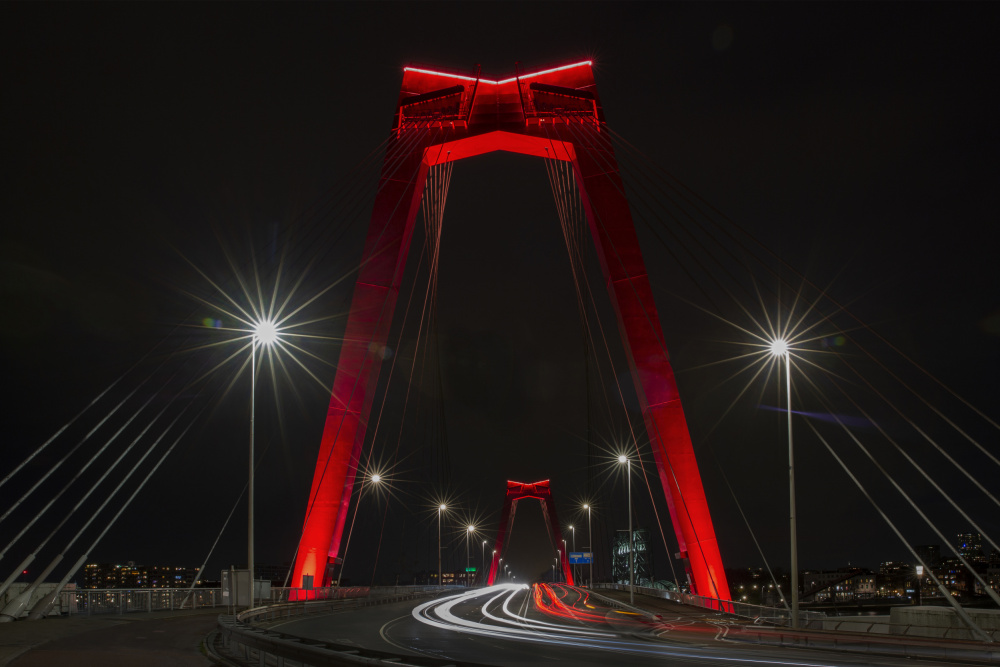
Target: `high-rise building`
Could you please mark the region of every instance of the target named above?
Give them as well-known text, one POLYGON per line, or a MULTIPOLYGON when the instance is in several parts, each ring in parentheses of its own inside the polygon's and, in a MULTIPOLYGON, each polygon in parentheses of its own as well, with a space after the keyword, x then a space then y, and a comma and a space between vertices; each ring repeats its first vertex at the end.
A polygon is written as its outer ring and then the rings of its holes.
POLYGON ((915 547, 916 553, 928 568, 932 568, 937 566, 940 560, 940 545, 936 544, 931 544, 927 545, 919 545, 915 547))
POLYGON ((988 560, 982 546, 983 540, 981 534, 969 532, 957 534, 957 545, 959 553, 971 564, 984 566, 988 564, 988 560))
MULTIPOLYGON (((634 585, 649 585, 653 580, 652 555, 649 545, 649 530, 644 528, 633 529, 633 541, 635 553, 634 570, 634 585)), ((616 534, 612 550, 612 575, 615 582, 622 584, 629 584, 629 539, 627 530, 619 530, 616 534)))

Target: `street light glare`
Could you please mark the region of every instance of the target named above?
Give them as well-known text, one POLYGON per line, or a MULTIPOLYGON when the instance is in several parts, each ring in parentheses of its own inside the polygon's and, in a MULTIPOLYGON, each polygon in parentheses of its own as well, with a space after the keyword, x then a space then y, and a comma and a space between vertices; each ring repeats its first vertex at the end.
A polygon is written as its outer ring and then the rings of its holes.
POLYGON ((621 463, 626 463, 628 459, 625 455, 619 455, 618 458, 618 462, 621 463))
POLYGON ((442 511, 447 509, 447 506, 444 504, 442 504, 439 506, 439 510, 443 510, 442 511))
POLYGON ((255 340, 264 345, 272 345, 278 338, 278 331, 275 323, 270 320, 262 320, 254 325, 253 333, 255 340))
POLYGON ((377 474, 373 474, 371 478, 373 483, 377 484, 380 483, 381 479, 382 479, 380 475, 376 473, 377 474))
POLYGON ((467 528, 468 532, 472 533, 475 529, 475 527, 473 525, 469 525, 467 528))
POLYGON ((784 356, 788 351, 788 343, 782 337, 771 342, 770 349, 771 354, 775 356, 784 356))

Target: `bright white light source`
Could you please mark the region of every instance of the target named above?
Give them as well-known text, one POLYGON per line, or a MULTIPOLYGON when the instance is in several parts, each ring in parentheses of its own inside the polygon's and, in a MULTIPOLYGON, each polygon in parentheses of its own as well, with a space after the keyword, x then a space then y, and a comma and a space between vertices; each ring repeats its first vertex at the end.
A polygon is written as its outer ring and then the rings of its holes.
POLYGON ((628 459, 627 458, 625 455, 620 455, 618 458, 618 462, 621 463, 626 463, 628 459))
POLYGON ((264 320, 255 324, 254 329, 254 338, 260 343, 264 345, 269 345, 275 342, 278 338, 278 332, 274 322, 268 320, 264 320))
POLYGON ((468 532, 470 533, 474 532, 475 528, 473 525, 469 525, 467 528, 468 532))
POLYGON ((772 355, 779 356, 784 356, 788 351, 788 346, 787 342, 783 339, 777 339, 772 341, 770 345, 770 351, 772 355))
POLYGON ((447 509, 447 507, 444 503, 439 506, 439 510, 443 511, 447 509))
POLYGON ((372 482, 376 484, 380 483, 381 479, 381 475, 377 474, 373 474, 371 478, 372 482))

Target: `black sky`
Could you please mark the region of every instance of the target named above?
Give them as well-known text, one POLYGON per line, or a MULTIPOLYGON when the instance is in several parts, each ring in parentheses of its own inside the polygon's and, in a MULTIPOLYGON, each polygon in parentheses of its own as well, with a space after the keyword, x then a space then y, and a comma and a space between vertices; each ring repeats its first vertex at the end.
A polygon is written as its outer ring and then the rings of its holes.
MULTIPOLYGON (((209 292, 171 245, 215 277, 225 275, 224 252, 274 259, 266 244, 302 217, 387 136, 404 64, 470 68, 478 62, 488 74, 591 58, 608 122, 647 155, 852 308, 920 363, 994 418, 999 397, 1000 287, 996 266, 997 177, 996 10, 991 4, 660 3, 7 4, 3 5, 1 98, 2 168, 0 273, 7 312, 2 330, 5 469, 24 457, 178 324, 208 316, 184 292, 209 292)), ((505 478, 552 478, 566 524, 586 479, 579 441, 586 429, 583 347, 569 269, 543 167, 527 158, 499 155, 457 166, 446 213, 439 299, 447 432, 453 475, 468 504, 497 517, 505 478)), ((694 369, 710 360, 719 330, 669 298, 668 255, 640 229, 672 357, 688 412, 727 565, 753 565, 759 561, 707 448, 711 445, 773 560, 785 563, 785 493, 779 418, 757 411, 736 412, 729 420, 756 417, 758 426, 734 424, 708 437, 723 408, 709 377, 694 369)), ((195 562, 203 557, 243 483, 246 409, 221 407, 102 547, 94 559, 195 562)), ((284 432, 273 417, 260 416, 270 458, 258 501, 263 562, 290 560, 322 424, 324 392, 304 378, 301 402, 286 409, 284 432)), ((868 564, 905 555, 817 448, 800 452, 804 486, 814 492, 803 501, 804 567, 868 564)), ((309 286, 323 285, 352 269, 360 253, 365 213, 311 271, 309 286)), ((391 528, 382 548, 398 560, 398 542, 426 540, 434 518, 425 512, 419 527, 391 528)), ((240 560, 243 525, 237 513, 213 567, 240 560)), ((373 515, 356 539, 374 554, 380 520, 373 515)), ((342 313, 350 294, 348 286, 333 292, 323 306, 342 313)), ((615 424, 594 424, 603 439, 617 436, 615 424)), ((647 496, 639 510, 641 522, 652 522, 647 496)), ((24 485, 0 489, 5 505, 24 485)), ((982 499, 968 496, 976 511, 990 518, 982 499)), ((413 486, 406 503, 428 503, 413 486)), ((914 527, 916 542, 939 541, 914 527)), ((407 567, 430 567, 420 554, 407 567)))

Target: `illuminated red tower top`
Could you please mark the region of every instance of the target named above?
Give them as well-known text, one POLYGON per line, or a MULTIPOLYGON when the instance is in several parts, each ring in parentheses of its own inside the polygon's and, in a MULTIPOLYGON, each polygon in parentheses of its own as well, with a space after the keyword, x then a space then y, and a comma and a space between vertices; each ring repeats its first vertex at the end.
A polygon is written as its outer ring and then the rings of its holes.
POLYGON ((405 68, 393 128, 398 134, 415 127, 426 128, 428 124, 451 128, 456 139, 500 130, 520 134, 539 134, 539 124, 558 122, 574 119, 599 124, 603 118, 590 61, 576 63, 496 80, 479 76, 411 67, 405 68))

